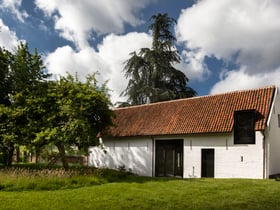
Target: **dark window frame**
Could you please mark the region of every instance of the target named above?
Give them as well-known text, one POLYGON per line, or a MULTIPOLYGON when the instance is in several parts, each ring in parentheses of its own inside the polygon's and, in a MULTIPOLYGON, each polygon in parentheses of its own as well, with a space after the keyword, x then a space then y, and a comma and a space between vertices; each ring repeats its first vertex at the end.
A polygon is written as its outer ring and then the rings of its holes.
POLYGON ((252 109, 250 110, 245 110, 235 111, 234 114, 234 144, 255 144, 255 130, 256 114, 256 110, 252 109))

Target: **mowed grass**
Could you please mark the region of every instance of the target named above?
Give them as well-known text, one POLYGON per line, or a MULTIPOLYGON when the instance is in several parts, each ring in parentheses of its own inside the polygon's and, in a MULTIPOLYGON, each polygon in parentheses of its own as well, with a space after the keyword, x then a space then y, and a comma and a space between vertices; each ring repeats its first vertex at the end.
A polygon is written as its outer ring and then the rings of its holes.
MULTIPOLYGON (((41 175, 30 176, 28 182, 27 174, 17 175, 18 184, 14 184, 10 181, 14 178, 12 174, 10 177, 5 177, 4 172, 0 173, 0 183, 2 183, 2 190, 0 190, 0 209, 106 209, 280 209, 280 182, 273 180, 228 179, 180 179, 139 177, 120 172, 107 170, 103 171, 93 171, 83 176, 76 172, 66 175, 49 176, 45 177, 41 175), (21 186, 33 185, 33 187, 25 188, 21 186), (42 182, 45 187, 41 188, 39 182, 42 182), (50 187, 47 186, 49 182, 50 187)), ((56 172, 55 173, 62 174, 63 172, 56 172)))

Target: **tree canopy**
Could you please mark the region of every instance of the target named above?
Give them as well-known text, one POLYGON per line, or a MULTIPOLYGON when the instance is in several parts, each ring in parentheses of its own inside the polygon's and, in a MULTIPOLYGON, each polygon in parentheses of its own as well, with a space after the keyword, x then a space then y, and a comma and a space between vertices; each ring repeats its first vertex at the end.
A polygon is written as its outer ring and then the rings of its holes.
POLYGON ((0 154, 3 153, 6 158, 5 164, 10 165, 12 156, 15 148, 21 145, 34 149, 39 153, 40 149, 47 145, 55 145, 59 152, 64 168, 68 170, 68 164, 65 157, 65 152, 66 148, 73 147, 86 151, 88 146, 97 144, 96 139, 97 134, 108 126, 112 124, 111 118, 114 112, 110 109, 111 103, 109 99, 106 83, 97 86, 96 73, 88 76, 85 82, 82 82, 70 75, 66 77, 62 77, 58 80, 54 81, 47 79, 49 75, 44 68, 41 58, 38 54, 36 48, 33 55, 29 52, 28 45, 20 43, 16 51, 12 53, 0 48, 0 74, 5 79, 0 82, 0 91, 2 94, 0 100, 0 154))
POLYGON ((25 111, 27 121, 26 124, 27 133, 26 134, 31 141, 28 143, 32 145, 36 148, 39 148, 45 145, 50 144, 57 146, 61 160, 65 169, 68 169, 68 164, 65 158, 65 148, 70 147, 75 147, 80 150, 87 151, 88 146, 97 144, 96 139, 97 134, 108 126, 112 124, 111 118, 114 112, 110 109, 110 102, 107 93, 106 85, 104 84, 100 87, 97 86, 97 82, 94 74, 89 76, 88 75, 86 82, 82 83, 70 75, 63 77, 58 81, 50 81, 39 88, 37 92, 28 94, 24 96, 19 94, 15 98, 15 105, 18 101, 20 104, 24 101, 22 109, 25 111))
POLYGON ((153 39, 151 48, 142 48, 137 52, 132 52, 130 58, 125 63, 124 69, 126 78, 130 78, 128 84, 122 95, 128 96, 128 101, 132 105, 150 103, 194 96, 196 93, 193 89, 187 86, 188 78, 184 73, 174 67, 175 64, 180 62, 180 56, 174 46, 176 39, 170 30, 170 29, 176 22, 174 19, 169 17, 167 13, 163 14, 160 13, 151 17, 153 21, 149 28, 152 32, 152 37, 153 39))
POLYGON ((8 105, 9 103, 9 93, 11 93, 11 87, 12 89, 11 82, 11 76, 9 72, 10 59, 11 55, 10 52, 0 47, 0 87, 0 104, 4 104, 8 105))
POLYGON ((44 81, 49 76, 46 72, 40 54, 39 56, 35 48, 33 55, 29 50, 28 43, 21 42, 13 53, 0 47, 0 74, 3 79, 0 83, 0 121, 0 148, 3 152, 8 165, 11 165, 12 157, 15 147, 21 144, 26 140, 23 134, 24 129, 23 128, 26 124, 25 111, 14 104, 14 98, 17 94, 21 94, 24 96, 29 92, 37 89, 37 84, 44 81))

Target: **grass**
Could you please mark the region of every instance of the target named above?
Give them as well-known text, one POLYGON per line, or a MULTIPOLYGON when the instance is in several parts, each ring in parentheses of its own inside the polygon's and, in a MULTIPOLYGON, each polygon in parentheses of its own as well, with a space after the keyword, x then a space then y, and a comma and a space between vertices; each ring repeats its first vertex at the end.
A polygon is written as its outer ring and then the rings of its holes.
POLYGON ((110 182, 114 182, 132 178, 133 176, 123 172, 107 169, 98 169, 87 167, 73 167, 68 171, 66 171, 60 167, 56 166, 51 169, 44 168, 44 166, 32 166, 18 165, 11 168, 0 168, 0 191, 28 191, 32 190, 34 191, 49 190, 70 189, 79 188, 81 187, 98 185, 110 182))
POLYGON ((47 176, 43 175, 46 169, 34 170, 31 172, 25 169, 14 169, 9 170, 1 169, 0 176, 0 182, 4 187, 0 192, 0 209, 280 209, 280 182, 273 180, 228 179, 181 179, 159 178, 152 178, 133 176, 126 173, 109 170, 100 170, 83 168, 75 169, 66 173, 60 169, 54 169, 49 172, 47 176), (82 177, 81 173, 85 173, 82 177))

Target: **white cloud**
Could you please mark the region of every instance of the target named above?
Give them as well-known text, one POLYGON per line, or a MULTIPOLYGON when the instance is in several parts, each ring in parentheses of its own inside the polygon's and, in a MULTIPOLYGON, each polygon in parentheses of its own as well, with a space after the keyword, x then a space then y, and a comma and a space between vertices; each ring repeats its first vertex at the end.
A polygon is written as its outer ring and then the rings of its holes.
POLYGON ((99 52, 98 53, 106 63, 110 70, 110 75, 106 78, 110 80, 108 84, 111 90, 113 90, 112 95, 112 99, 114 102, 121 101, 126 101, 126 97, 120 97, 121 92, 125 89, 127 85, 127 81, 124 76, 123 67, 124 67, 124 63, 130 56, 129 54, 134 51, 137 51, 138 49, 151 46, 152 40, 148 34, 144 33, 140 33, 132 32, 134 33, 129 33, 125 35, 116 35, 112 34, 105 37, 103 41, 98 47, 99 52))
POLYGON ((92 48, 88 47, 82 49, 78 51, 73 50, 70 46, 65 46, 57 49, 53 52, 46 55, 45 60, 46 66, 50 73, 61 75, 66 75, 66 71, 74 75, 75 75, 76 71, 81 79, 85 78, 86 75, 99 70, 100 75, 98 79, 101 82, 108 80, 108 87, 112 90, 111 94, 113 102, 121 101, 125 101, 125 98, 118 95, 127 87, 127 81, 124 77, 123 64, 129 57, 129 53, 137 50, 142 47, 149 47, 151 44, 151 37, 145 33, 138 33, 129 33, 125 35, 119 35, 111 34, 103 38, 103 42, 98 45, 98 51, 96 51, 92 48))
MULTIPOLYGON (((214 56, 227 62, 233 62, 239 65, 241 69, 228 72, 227 76, 214 87, 215 91, 222 83, 224 87, 227 82, 231 83, 232 79, 234 75, 240 77, 238 84, 242 86, 240 81, 244 81, 244 86, 249 87, 254 86, 247 82, 255 82, 260 85, 268 82, 258 80, 262 78, 270 79, 270 83, 278 83, 270 75, 276 74, 280 66, 280 41, 279 37, 280 31, 280 21, 279 17, 280 7, 280 1, 276 0, 256 0, 252 1, 236 0, 235 1, 229 0, 218 1, 214 0, 200 0, 193 6, 182 11, 180 15, 176 29, 178 40, 185 43, 186 47, 195 52, 199 49, 198 52, 203 51, 208 56, 214 56), (243 80, 241 76, 245 76, 243 80)), ((229 87, 233 84, 227 84, 229 87)), ((200 62, 204 62, 202 58, 200 62)))
POLYGON ((2 21, 2 19, 0 19, 0 46, 5 48, 6 49, 10 51, 14 50, 18 43, 18 39, 15 32, 10 30, 9 27, 5 25, 2 21))
POLYGON ((55 75, 66 76, 67 72, 73 75, 77 73, 80 79, 83 79, 89 74, 96 71, 105 66, 105 64, 95 51, 91 48, 86 48, 77 52, 69 46, 64 46, 58 48, 53 52, 47 55, 44 61, 47 68, 49 72, 55 74, 55 75))
POLYGON ((228 91, 241 90, 255 88, 266 86, 275 85, 279 87, 280 87, 280 68, 279 68, 272 72, 256 74, 254 75, 249 75, 244 68, 239 69, 241 70, 236 70, 224 72, 223 79, 214 85, 210 92, 212 94, 228 92, 228 91))
POLYGON ((92 1, 88 0, 81 1, 71 0, 36 0, 35 3, 39 9, 40 9, 48 16, 52 17, 55 22, 55 29, 59 31, 61 36, 66 39, 75 43, 78 48, 81 49, 88 46, 88 40, 93 39, 92 32, 97 34, 118 33, 124 32, 124 25, 127 24, 135 26, 141 23, 141 21, 138 17, 139 10, 145 7, 150 2, 155 0, 132 1, 122 0, 115 1, 107 0, 96 0, 92 1))
POLYGON ((16 15, 17 19, 22 22, 24 22, 24 19, 28 17, 28 15, 26 11, 24 10, 20 11, 21 4, 22 0, 2 0, 2 5, 1 3, 0 7, 3 11, 3 9, 7 9, 11 11, 12 13, 16 15))
POLYGON ((181 54, 182 61, 181 62, 181 63, 176 65, 176 69, 177 68, 186 74, 189 79, 191 80, 195 79, 201 81, 205 78, 207 78, 210 73, 211 73, 208 68, 206 64, 204 62, 205 55, 203 51, 199 50, 195 50, 189 51, 183 50, 181 54))

